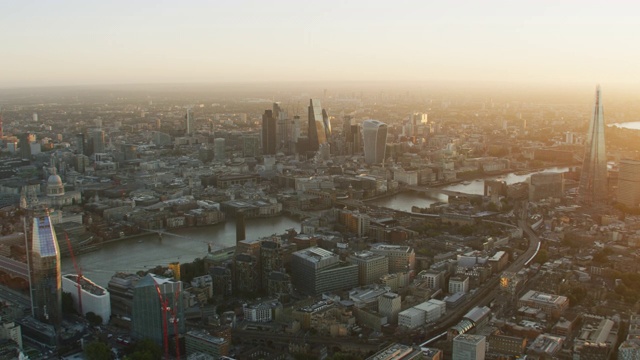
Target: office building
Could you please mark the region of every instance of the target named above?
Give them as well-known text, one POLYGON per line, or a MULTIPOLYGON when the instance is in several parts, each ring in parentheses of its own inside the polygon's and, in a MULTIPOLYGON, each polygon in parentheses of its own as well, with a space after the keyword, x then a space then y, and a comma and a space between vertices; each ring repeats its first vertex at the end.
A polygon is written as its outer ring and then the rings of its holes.
POLYGON ((5 339, 14 341, 18 346, 21 350, 23 348, 22 333, 20 325, 15 323, 11 321, 3 321, 0 318, 0 339, 5 339))
POLYGON ((432 299, 415 306, 413 307, 424 312, 425 323, 433 323, 445 314, 446 310, 446 302, 435 299, 432 299))
POLYGON ((266 289, 268 284, 268 279, 271 272, 276 271, 284 271, 285 267, 288 267, 292 253, 297 249, 296 245, 292 243, 285 243, 267 240, 260 243, 260 261, 261 283, 261 287, 266 289))
POLYGON ((255 135, 243 135, 242 138, 242 151, 244 157, 257 157, 259 154, 260 143, 259 136, 255 135))
POLYGON ((35 141, 35 134, 27 133, 23 133, 18 136, 18 140, 19 154, 22 159, 31 160, 31 143, 35 141))
POLYGON ((467 276, 454 276, 456 277, 451 277, 449 280, 448 290, 449 294, 462 293, 468 293, 469 291, 469 277, 467 276))
POLYGON ((617 198, 617 202, 622 204, 629 208, 638 208, 640 205, 640 161, 636 160, 624 159, 620 161, 619 168, 617 198))
POLYGON ((385 255, 375 254, 370 251, 360 251, 362 252, 357 252, 349 256, 348 260, 349 262, 358 266, 358 275, 359 285, 368 285, 377 282, 384 275, 388 274, 388 259, 385 255))
POLYGON ((331 125, 326 111, 322 107, 319 99, 310 99, 310 104, 308 108, 308 138, 309 144, 308 151, 315 151, 319 150, 321 144, 327 144, 331 134, 331 125))
POLYGON ((622 342, 618 348, 618 355, 617 360, 633 360, 640 359, 640 338, 637 336, 629 336, 626 340, 622 342))
POLYGON ((107 287, 110 297, 111 309, 112 315, 123 316, 131 318, 132 313, 133 295, 133 290, 140 279, 139 275, 119 272, 114 274, 108 283, 107 287))
POLYGON ((386 124, 377 120, 365 120, 362 125, 362 129, 364 148, 364 153, 365 163, 370 164, 380 164, 384 161, 385 157, 387 133, 388 129, 386 124))
POLYGON ((215 138, 214 141, 214 157, 216 161, 223 161, 226 159, 225 146, 226 146, 224 138, 215 138))
POLYGON ((411 247, 402 245, 374 244, 370 250, 373 253, 386 256, 389 260, 389 268, 388 272, 391 274, 401 272, 409 272, 415 268, 415 252, 411 247))
POLYGON ((273 115, 273 110, 266 110, 262 116, 262 155, 275 155, 277 150, 276 137, 276 120, 273 115))
POLYGON ((171 279, 163 278, 152 274, 148 274, 138 281, 133 290, 131 334, 134 339, 150 339, 159 345, 163 344, 163 325, 166 320, 167 328, 167 335, 170 340, 175 337, 176 330, 172 318, 177 320, 178 333, 182 334, 185 330, 184 315, 184 308, 182 296, 182 282, 171 279), (165 301, 171 311, 163 311, 165 301))
POLYGON ((552 317, 558 317, 569 307, 569 301, 567 297, 559 295, 549 294, 539 292, 532 290, 530 290, 518 300, 518 307, 525 306, 541 310, 543 312, 552 317))
POLYGON ((185 342, 186 354, 187 356, 198 353, 206 354, 210 356, 214 359, 220 359, 228 354, 229 348, 229 341, 223 338, 210 335, 206 330, 191 330, 185 334, 185 342))
POLYGON ((540 173, 532 174, 529 180, 529 201, 533 202, 548 198, 554 198, 559 199, 564 197, 564 177, 563 173, 557 173, 549 172, 547 173, 540 173))
POLYGON ((453 339, 453 345, 452 360, 484 360, 486 351, 486 337, 478 335, 460 334, 453 339))
POLYGON ((193 114, 193 110, 192 108, 188 108, 185 116, 186 122, 186 133, 187 135, 191 135, 195 133, 195 124, 193 114))
POLYGON ((358 265, 345 263, 340 261, 339 256, 329 251, 316 247, 312 247, 300 251, 294 252, 292 256, 292 279, 294 290, 307 295, 318 295, 326 292, 349 289, 358 286, 358 265))
POLYGON ((600 86, 598 84, 596 91, 594 108, 585 143, 585 150, 579 188, 579 197, 582 202, 588 204, 594 204, 606 202, 607 196, 607 164, 605 142, 605 126, 600 86))
POLYGON ((279 103, 273 103, 273 116, 276 121, 276 150, 288 150, 290 145, 291 123, 289 119, 288 114, 285 110, 281 108, 279 103))
POLYGON ((76 153, 82 155, 86 154, 85 153, 85 136, 83 133, 79 133, 75 135, 75 141, 76 153))
POLYGON ((89 279, 83 276, 79 285, 77 280, 78 276, 75 274, 67 274, 62 277, 62 291, 70 293, 73 300, 74 309, 83 315, 92 312, 102 318, 104 325, 109 322, 111 314, 111 310, 110 295, 106 289, 94 283, 89 279), (80 304, 79 297, 81 295, 82 311, 79 308, 80 304), (80 284, 81 290, 80 295, 77 291, 80 284))
POLYGON ((105 134, 103 130, 99 128, 96 128, 89 130, 89 147, 90 153, 87 155, 92 155, 98 153, 103 153, 105 150, 105 134))
POLYGON ((36 214, 29 221, 29 225, 25 230, 29 243, 26 248, 30 249, 29 260, 29 271, 31 295, 32 314, 35 319, 52 325, 57 329, 60 325, 62 318, 62 293, 60 259, 60 252, 56 235, 47 210, 42 214, 36 214))
POLYGON ((423 352, 421 348, 412 346, 395 343, 390 345, 371 356, 366 358, 366 360, 401 360, 424 359, 423 352))
POLYGON ((259 288, 261 279, 260 276, 260 271, 258 259, 259 259, 259 251, 257 256, 250 255, 246 253, 240 253, 235 256, 234 261, 234 273, 235 281, 234 292, 241 294, 246 293, 248 294, 254 292, 259 288))
POLYGON ((383 315, 387 317, 387 321, 392 324, 398 324, 398 315, 401 310, 401 299, 400 295, 391 292, 387 292, 378 298, 378 312, 383 315))
POLYGON ((425 312, 421 310, 414 307, 412 307, 402 311, 398 314, 398 325, 403 326, 409 329, 413 329, 425 324, 425 312))
POLYGON ((440 290, 442 289, 444 281, 444 271, 430 269, 428 270, 424 270, 419 273, 418 277, 425 280, 426 284, 429 289, 440 290))

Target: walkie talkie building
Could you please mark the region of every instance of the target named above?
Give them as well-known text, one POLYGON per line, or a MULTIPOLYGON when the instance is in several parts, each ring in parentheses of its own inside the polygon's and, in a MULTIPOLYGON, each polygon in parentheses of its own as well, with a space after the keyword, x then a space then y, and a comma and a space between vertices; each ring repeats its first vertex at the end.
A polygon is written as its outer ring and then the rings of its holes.
POLYGON ((388 129, 386 124, 377 120, 365 120, 362 125, 362 129, 364 148, 364 153, 365 163, 370 164, 379 164, 383 162, 385 157, 387 133, 388 129))

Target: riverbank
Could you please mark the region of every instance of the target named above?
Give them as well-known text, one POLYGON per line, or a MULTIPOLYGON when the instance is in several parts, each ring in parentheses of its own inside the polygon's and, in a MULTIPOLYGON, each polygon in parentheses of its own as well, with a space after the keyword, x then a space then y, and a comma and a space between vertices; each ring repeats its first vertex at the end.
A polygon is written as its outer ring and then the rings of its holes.
MULTIPOLYGON (((76 255, 76 259, 83 270, 83 274, 99 285, 106 287, 114 272, 133 272, 147 269, 160 265, 166 265, 172 262, 186 263, 207 255, 209 243, 213 249, 229 247, 235 245, 236 240, 235 231, 235 222, 232 218, 225 222, 206 226, 182 228, 163 235, 161 242, 155 232, 147 232, 110 240, 97 250, 86 254, 76 255)), ((300 222, 286 216, 265 218, 252 218, 246 220, 246 239, 252 239, 284 233, 287 229, 294 228, 299 231, 300 222)), ((62 260, 63 271, 74 272, 72 261, 62 260)))

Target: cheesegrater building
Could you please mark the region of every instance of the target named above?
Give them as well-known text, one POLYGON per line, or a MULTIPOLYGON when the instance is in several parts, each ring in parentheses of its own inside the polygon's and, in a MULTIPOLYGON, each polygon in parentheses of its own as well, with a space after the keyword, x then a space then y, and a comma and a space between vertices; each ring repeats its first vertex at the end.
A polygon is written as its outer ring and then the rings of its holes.
POLYGON ((310 104, 308 108, 308 127, 309 151, 318 151, 321 145, 328 143, 331 133, 331 127, 327 112, 322 107, 319 99, 310 99, 310 104))

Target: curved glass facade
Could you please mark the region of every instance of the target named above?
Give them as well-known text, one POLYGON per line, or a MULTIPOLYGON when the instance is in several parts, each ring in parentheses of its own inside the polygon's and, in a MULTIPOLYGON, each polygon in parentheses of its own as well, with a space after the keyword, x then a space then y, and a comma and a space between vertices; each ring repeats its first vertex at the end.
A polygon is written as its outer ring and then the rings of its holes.
POLYGON ((364 151, 365 163, 370 164, 379 164, 383 162, 385 157, 387 133, 388 129, 386 124, 377 120, 365 120, 362 125, 362 129, 364 144, 364 151))

